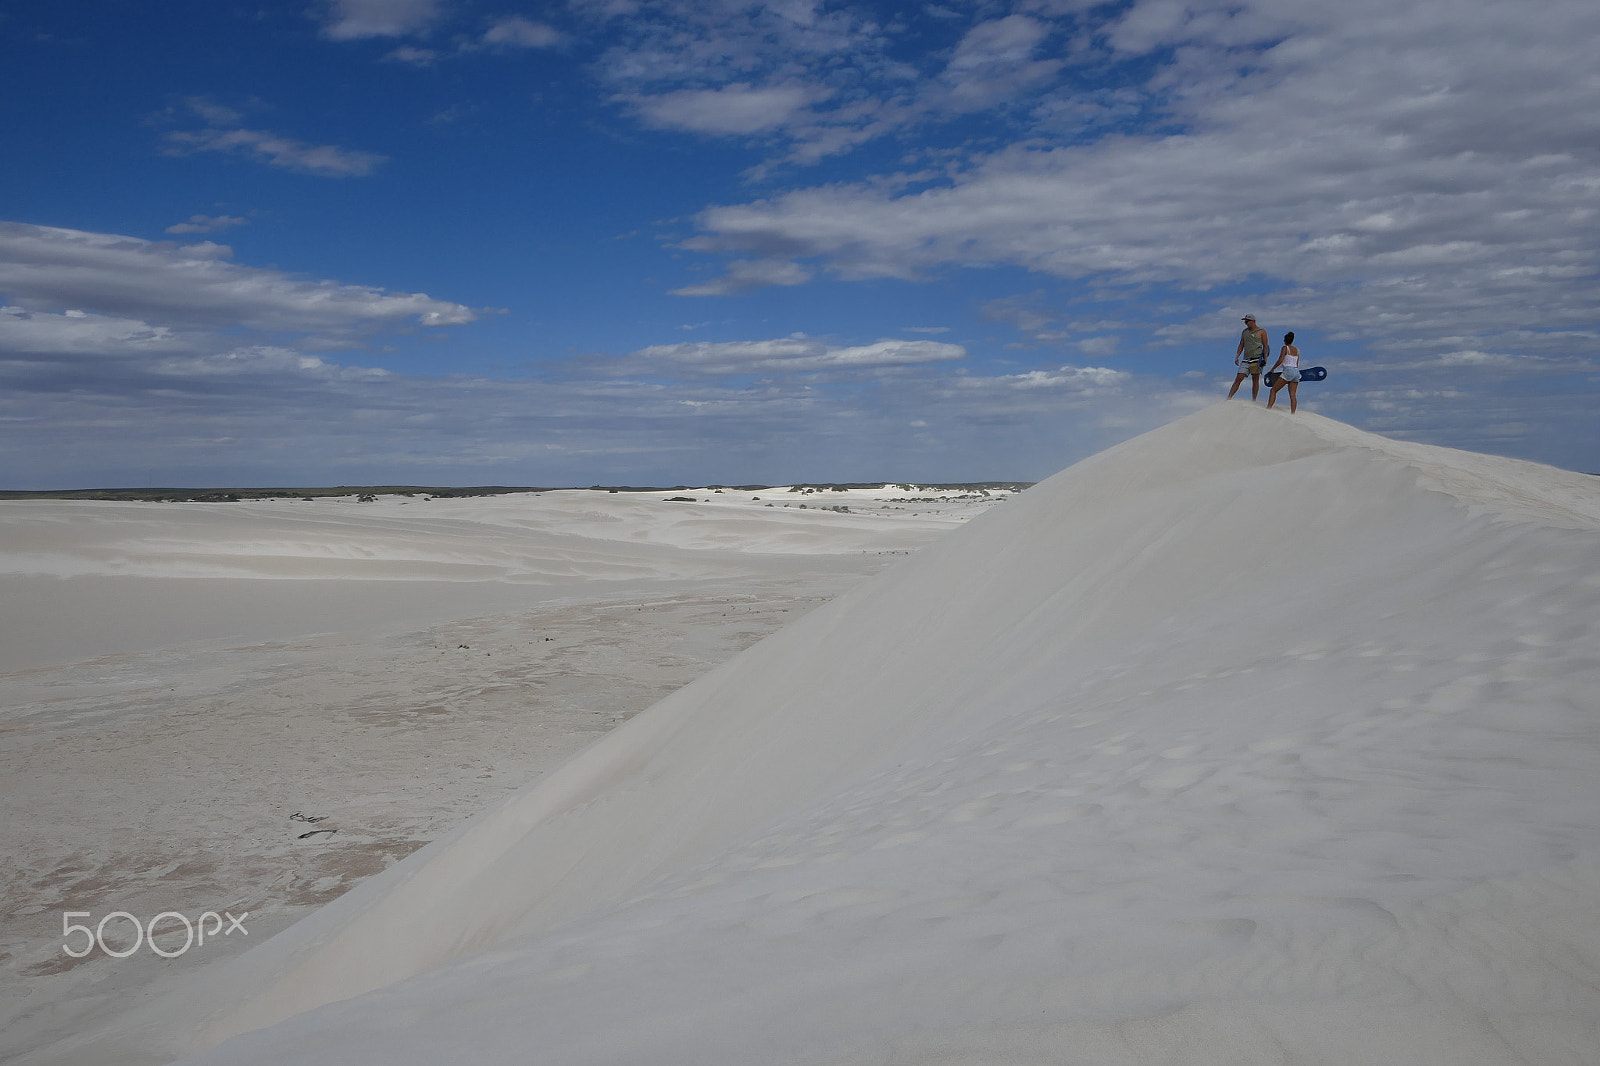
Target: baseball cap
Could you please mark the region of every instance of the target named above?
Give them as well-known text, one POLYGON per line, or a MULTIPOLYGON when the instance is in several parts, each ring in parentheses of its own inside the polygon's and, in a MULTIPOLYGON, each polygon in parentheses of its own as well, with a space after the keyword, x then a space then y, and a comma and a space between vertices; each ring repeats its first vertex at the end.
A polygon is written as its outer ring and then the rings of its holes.
POLYGON ((1256 316, 1253 314, 1248 314, 1242 317, 1242 321, 1256 321, 1256 316))

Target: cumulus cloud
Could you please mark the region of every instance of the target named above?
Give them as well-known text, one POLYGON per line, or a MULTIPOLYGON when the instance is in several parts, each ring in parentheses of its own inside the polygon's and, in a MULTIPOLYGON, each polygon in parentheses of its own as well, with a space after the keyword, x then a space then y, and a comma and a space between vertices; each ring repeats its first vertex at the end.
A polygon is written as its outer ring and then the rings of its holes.
POLYGON ((383 381, 392 375, 387 369, 344 365, 327 362, 315 354, 274 345, 250 345, 217 352, 165 358, 147 363, 144 368, 148 374, 200 382, 207 378, 268 378, 313 379, 323 381, 383 381))
POLYGON ((985 320, 1007 323, 1034 344, 1058 343, 1069 334, 1058 326, 1056 313, 1043 308, 1044 293, 1036 291, 1031 293, 988 301, 980 307, 980 314, 985 320))
POLYGON ((235 216, 209 216, 201 214, 194 214, 187 221, 167 226, 164 232, 174 235, 198 234, 223 231, 248 224, 248 219, 235 216))
MULTIPOLYGON (((199 117, 206 128, 169 130, 164 137, 165 153, 180 156, 204 152, 230 154, 301 173, 334 178, 367 176, 387 159, 382 155, 330 145, 316 145, 269 131, 241 128, 243 113, 199 96, 185 99, 181 108, 171 108, 154 119, 159 123, 181 122, 187 117, 199 117)), ((204 232, 244 224, 245 219, 197 216, 166 231, 173 234, 204 232)))
POLYGON ((1058 59, 1035 59, 1034 54, 1050 34, 1050 26, 1020 13, 975 25, 963 38, 941 76, 949 89, 948 103, 955 110, 963 112, 981 110, 1015 97, 1027 89, 1052 80, 1065 63, 1058 59))
POLYGON ((633 96, 628 99, 650 125, 717 134, 753 134, 786 125, 815 98, 825 95, 825 91, 798 85, 775 86, 758 88, 745 83, 734 83, 714 89, 685 90, 652 96, 633 96))
POLYGON ((868 345, 837 347, 799 333, 792 337, 770 340, 726 342, 692 342, 646 347, 619 363, 613 372, 671 373, 718 376, 731 375, 879 369, 953 361, 966 357, 966 349, 959 345, 930 341, 884 339, 868 345))
POLYGON ((519 16, 505 16, 494 20, 480 33, 455 35, 453 48, 423 47, 409 43, 400 45, 385 53, 384 60, 424 68, 433 66, 442 60, 457 59, 487 51, 504 54, 524 50, 554 48, 567 42, 566 35, 548 24, 519 16))
POLYGON ((412 45, 403 45, 393 49, 383 57, 386 61, 403 63, 419 67, 430 67, 439 59, 439 53, 433 49, 417 47, 412 45))
POLYGON ((672 290, 672 295, 691 296, 715 296, 732 294, 745 289, 767 286, 791 286, 803 284, 811 278, 811 272, 796 262, 779 259, 735 260, 726 264, 726 271, 723 276, 707 282, 672 290))
POLYGON ((350 40, 370 37, 401 36, 424 32, 443 12, 442 0, 331 0, 323 13, 323 35, 332 40, 350 40))
MULTIPOLYGON (((236 345, 213 351, 183 351, 181 337, 97 363, 90 374, 73 361, 0 357, 0 449, 8 456, 9 487, 135 484, 423 484, 772 483, 800 480, 968 480, 1041 478, 1079 458, 1218 399, 1227 380, 1191 385, 1102 366, 1069 364, 1012 372, 945 372, 965 361, 915 362, 939 351, 891 352, 888 341, 844 348, 798 337, 702 346, 661 345, 626 358, 630 373, 507 381, 468 376, 424 377, 346 365, 278 344, 236 345)), ((1595 368, 1567 373, 1573 388, 1553 396, 1461 393, 1436 364, 1413 371, 1401 367, 1356 387, 1301 396, 1309 407, 1399 436, 1514 453, 1544 446, 1594 449, 1595 368)), ((10 320, 38 312, 0 311, 0 339, 10 320)), ((137 329, 126 323, 100 323, 115 330, 137 329)))
POLYGON ((885 37, 872 17, 818 0, 795 0, 780 4, 751 5, 717 0, 644 0, 630 8, 581 2, 571 5, 578 14, 610 20, 606 30, 620 38, 601 59, 605 76, 620 81, 706 80, 739 81, 739 72, 774 68, 800 57, 833 57, 841 60, 879 48, 885 37))
POLYGON ((614 97, 649 125, 725 137, 759 137, 789 143, 788 159, 811 162, 881 135, 901 123, 899 97, 915 70, 887 56, 893 40, 869 13, 809 0, 773 5, 706 4, 683 0, 649 0, 631 5, 585 3, 574 5, 578 15, 603 22, 602 32, 616 42, 603 53, 596 71, 616 92, 614 97))
POLYGON ((1132 375, 1127 372, 1103 367, 1065 365, 1052 370, 1032 370, 1014 374, 980 378, 966 377, 955 379, 958 388, 1010 392, 1018 390, 1063 390, 1079 393, 1101 390, 1126 384, 1132 381, 1132 375))
POLYGON ((138 238, 0 221, 0 293, 30 311, 83 310, 133 321, 195 327, 226 327, 303 332, 356 330, 412 322, 436 326, 464 324, 476 318, 471 308, 420 294, 390 293, 378 288, 299 278, 280 271, 243 266, 231 262, 231 248, 208 241, 186 244, 147 241, 138 238))
POLYGON ((484 45, 511 48, 548 48, 563 43, 564 35, 546 23, 538 22, 519 16, 498 18, 483 35, 481 39, 484 45))
POLYGON ((1104 26, 1106 14, 1090 19, 1091 4, 1024 3, 1011 15, 984 8, 902 7, 889 17, 865 7, 799 0, 775 6, 672 0, 606 1, 573 4, 576 13, 596 21, 615 43, 602 55, 597 71, 644 122, 717 137, 759 137, 779 153, 749 173, 762 180, 784 164, 810 165, 872 141, 988 111, 1037 130, 1110 123, 1139 112, 1139 92, 1127 99, 1122 82, 1140 75, 1141 65, 1097 49, 1093 91, 1083 91, 1066 55, 1104 26))
POLYGON ((375 153, 352 150, 330 145, 315 145, 266 131, 237 128, 169 132, 166 136, 168 154, 184 155, 202 152, 237 154, 274 166, 323 177, 353 177, 369 175, 387 158, 375 153))
POLYGON ((18 306, 0 306, 0 360, 9 356, 128 355, 186 351, 196 346, 196 340, 166 326, 153 326, 141 320, 70 309, 60 313, 34 311, 18 306))
POLYGON ((230 126, 239 124, 244 116, 240 111, 220 104, 206 97, 200 96, 192 96, 184 99, 184 107, 213 126, 230 126))
POLYGON ((957 347, 894 341, 844 347, 787 338, 716 346, 658 346, 629 358, 657 372, 559 379, 491 380, 472 376, 422 377, 340 364, 280 345, 245 345, 212 352, 165 352, 97 363, 91 374, 59 362, 0 358, 0 440, 15 487, 97 484, 468 483, 537 484, 740 482, 779 483, 822 476, 844 480, 1033 479, 1195 405, 1195 394, 1163 384, 1135 391, 1113 371, 1066 367, 1040 375, 952 375, 933 372, 935 363, 961 355, 957 347), (727 375, 760 367, 760 379, 741 385, 727 375), (823 389, 813 375, 839 368, 823 389), (895 368, 887 380, 873 371, 895 368))
POLYGON ((1392 437, 1569 465, 1578 459, 1600 453, 1600 422, 1592 414, 1600 405, 1600 367, 1591 359, 1532 360, 1524 358, 1457 361, 1430 357, 1411 362, 1393 361, 1380 368, 1334 366, 1335 373, 1357 372, 1339 388, 1314 397, 1314 410, 1392 437), (1544 387, 1530 392, 1525 384, 1536 375, 1544 387))
MULTIPOLYGON (((1139 91, 1162 118, 1144 129, 1063 144, 1023 140, 980 157, 933 187, 905 190, 877 180, 827 185, 706 209, 688 248, 772 262, 806 259, 847 278, 917 278, 940 268, 1005 264, 1093 285, 1164 286, 1193 290, 1267 282, 1258 295, 1262 311, 1365 341, 1403 340, 1491 350, 1493 335, 1536 320, 1545 331, 1593 326, 1593 283, 1600 266, 1600 80, 1577 75, 1595 69, 1589 43, 1600 31, 1600 8, 1566 0, 1543 0, 1532 8, 1433 1, 1407 5, 1287 3, 1217 4, 1138 0, 1101 27, 1107 50, 1090 49, 1081 62, 1132 60, 1156 64, 1139 91)), ((1019 62, 1041 29, 1024 21, 993 29, 992 54, 1019 62)))
MULTIPOLYGON (((0 447, 6 455, 11 487, 30 477, 35 485, 149 483, 146 473, 159 467, 181 482, 225 458, 239 472, 260 467, 252 452, 281 457, 280 474, 321 463, 311 443, 321 423, 345 422, 339 445, 354 448, 361 435, 352 400, 384 408, 387 369, 343 365, 303 348, 352 343, 381 330, 471 322, 475 314, 465 306, 415 294, 303 278, 233 263, 229 248, 206 240, 190 245, 0 221, 0 447)), ((427 415, 427 384, 416 384, 402 405, 410 417, 427 415)))

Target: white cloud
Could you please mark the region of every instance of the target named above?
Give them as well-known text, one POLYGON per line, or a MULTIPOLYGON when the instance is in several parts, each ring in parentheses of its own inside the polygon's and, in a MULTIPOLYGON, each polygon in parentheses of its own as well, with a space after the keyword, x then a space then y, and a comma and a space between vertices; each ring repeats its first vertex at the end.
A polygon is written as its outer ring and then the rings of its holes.
POLYGON ((185 351, 196 347, 196 341, 164 326, 154 326, 137 319, 88 313, 73 308, 60 313, 33 311, 17 306, 2 306, 0 310, 0 356, 121 355, 185 351))
POLYGON ((716 134, 754 134, 787 125, 815 99, 826 94, 818 89, 795 85, 754 88, 744 83, 733 83, 716 89, 686 90, 652 96, 634 96, 627 99, 651 125, 716 134))
POLYGON ((0 221, 0 293, 32 311, 74 308, 123 319, 179 326, 235 327, 303 332, 356 330, 413 321, 426 325, 453 325, 474 321, 474 311, 462 305, 434 299, 423 294, 389 293, 377 288, 303 279, 279 271, 241 266, 229 261, 232 249, 207 241, 186 245, 152 242, 130 237, 0 221))
POLYGON ((511 16, 497 19, 484 34, 481 42, 491 46, 526 48, 548 48, 563 43, 564 35, 546 23, 538 22, 519 16, 511 16))
POLYGON ((749 172, 762 180, 779 164, 809 165, 885 136, 991 109, 1042 125, 1113 121, 1139 110, 1113 83, 1084 96, 1064 83, 1070 39, 1081 33, 1089 5, 1030 4, 1028 13, 1002 14, 981 6, 950 12, 927 7, 898 10, 883 23, 868 9, 801 0, 775 5, 745 5, 722 1, 644 0, 637 3, 576 3, 577 14, 601 21, 615 43, 602 56, 598 72, 645 123, 724 137, 759 137, 778 146, 779 155, 749 172), (974 19, 959 38, 950 40, 950 27, 974 19))
MULTIPOLYGON (((1107 40, 1127 55, 1173 49, 1141 91, 1163 108, 1172 132, 1108 136, 1080 144, 1019 143, 982 156, 938 186, 907 192, 876 180, 811 188, 705 210, 690 249, 773 260, 815 259, 840 276, 915 278, 944 267, 1012 264, 1055 277, 1134 286, 1156 284, 1201 290, 1267 276, 1288 287, 1258 294, 1263 312, 1277 308, 1280 322, 1369 340, 1421 343, 1446 333, 1455 347, 1498 349, 1494 335, 1534 322, 1545 330, 1582 330, 1594 326, 1593 284, 1600 267, 1600 84, 1589 42, 1600 35, 1600 10, 1587 3, 1546 0, 1527 8, 1430 0, 1410 5, 1291 3, 1228 5, 1141 0, 1119 16, 1107 40)), ((1013 53, 1038 32, 1016 23, 1013 53)))
POLYGON ((1077 342, 1077 347, 1084 355, 1092 357, 1102 357, 1110 355, 1116 352, 1120 343, 1120 337, 1112 335, 1087 338, 1077 342))
MULTIPOLYGON (((871 18, 815 0, 789 0, 783 3, 755 5, 721 0, 647 0, 630 10, 603 13, 615 20, 607 28, 622 39, 603 56, 603 71, 611 80, 624 83, 695 80, 721 82, 740 80, 740 73, 791 64, 797 59, 847 59, 877 48, 883 40, 881 30, 871 18)), ((579 14, 597 15, 595 4, 574 4, 579 14)))
POLYGON ((1493 361, 1487 365, 1426 358, 1412 363, 1396 362, 1377 370, 1332 364, 1329 382, 1340 382, 1334 390, 1301 388, 1301 402, 1313 410, 1397 438, 1533 459, 1568 467, 1600 452, 1600 422, 1592 415, 1600 406, 1600 368, 1593 360, 1493 361), (1535 391, 1527 387, 1532 380, 1542 383, 1535 391))
POLYGON ((411 45, 403 45, 393 49, 383 57, 387 61, 403 63, 419 67, 428 67, 433 65, 439 57, 439 53, 433 49, 416 47, 411 45))
POLYGON ((567 42, 566 35, 548 24, 520 16, 503 16, 492 21, 486 30, 474 35, 456 34, 453 48, 440 49, 402 43, 385 54, 384 60, 424 68, 433 66, 441 60, 463 57, 490 51, 504 54, 517 50, 554 48, 567 42))
POLYGON ((235 216, 209 216, 201 214, 194 214, 187 221, 166 227, 164 232, 175 235, 183 235, 216 232, 247 225, 248 219, 235 216))
MULTIPOLYGON (((975 372, 962 361, 915 362, 939 351, 887 350, 890 341, 847 347, 793 337, 705 346, 662 345, 620 360, 632 375, 501 381, 467 376, 421 377, 338 363, 278 344, 234 345, 210 352, 125 349, 85 372, 80 361, 5 358, 0 340, 0 452, 8 456, 9 487, 132 484, 422 484, 767 483, 817 479, 929 481, 1039 478, 1111 444, 1221 398, 1228 378, 1187 383, 1100 366, 1066 365, 1000 374, 975 372), (730 372, 757 375, 748 385, 717 380, 730 372)), ((1567 373, 1556 395, 1466 394, 1454 386, 1456 369, 1435 364, 1413 370, 1401 367, 1354 386, 1338 364, 1327 388, 1301 390, 1304 406, 1397 436, 1516 454, 1593 454, 1597 441, 1595 373, 1567 373)), ((0 325, 30 312, 0 312, 0 325)))
POLYGON ((746 289, 771 285, 786 286, 800 285, 811 279, 811 273, 799 264, 783 259, 763 259, 759 260, 736 260, 726 263, 726 272, 722 277, 703 283, 672 290, 672 295, 691 296, 708 296, 727 295, 746 289))
POLYGON ((206 354, 165 358, 148 364, 145 369, 151 374, 198 383, 208 378, 271 377, 310 378, 325 381, 382 381, 391 377, 389 370, 327 363, 319 356, 298 350, 271 345, 250 345, 206 354))
POLYGON ((902 95, 916 71, 886 56, 892 40, 869 15, 811 0, 764 5, 684 0, 648 0, 637 5, 577 4, 579 15, 605 20, 604 30, 616 43, 603 54, 597 70, 616 91, 614 99, 629 106, 646 124, 716 136, 776 138, 789 141, 789 159, 811 162, 887 132, 903 120, 895 96, 902 95))
MULTIPOLYGON (((6 453, 9 484, 105 484, 128 479, 149 483, 146 473, 159 467, 170 475, 156 480, 181 481, 228 462, 236 474, 280 457, 282 474, 322 464, 314 439, 353 451, 362 445, 364 405, 389 410, 394 400, 383 392, 391 376, 385 369, 341 365, 303 348, 349 345, 376 331, 470 322, 475 314, 466 307, 420 295, 309 279, 231 263, 229 248, 206 240, 188 245, 0 221, 0 422, 0 452, 6 453)), ((402 404, 409 418, 428 417, 430 382, 408 388, 402 404)), ((396 446, 405 427, 396 420, 396 446)), ((464 399, 457 415, 468 417, 464 399)))
POLYGON ((653 346, 642 349, 613 367, 613 373, 672 373, 716 376, 746 374, 789 373, 878 369, 946 362, 964 358, 967 353, 963 346, 932 341, 884 339, 869 345, 837 347, 803 335, 771 340, 727 342, 693 342, 653 346))
POLYGON ((546 484, 740 482, 778 483, 822 477, 839 480, 1034 479, 1194 405, 1195 394, 1158 382, 1137 390, 1112 371, 1067 367, 1040 375, 950 375, 920 361, 959 354, 925 342, 885 341, 840 348, 802 338, 704 347, 661 346, 631 361, 655 364, 655 380, 628 378, 505 381, 462 376, 425 378, 338 364, 279 345, 249 345, 208 353, 169 353, 98 363, 91 374, 50 363, 0 359, 0 451, 7 455, 12 485, 448 483, 546 484), (759 366, 774 368, 750 385, 731 385, 713 376, 759 366), (829 376, 828 388, 817 388, 815 374, 829 376))
POLYGON ((1057 315, 1041 306, 1044 293, 1037 291, 1027 294, 988 301, 978 309, 985 320, 1003 322, 1010 325, 1035 345, 1057 343, 1067 337, 1068 333, 1057 326, 1057 315))
POLYGON ((965 390, 979 390, 991 394, 1009 394, 1018 391, 1046 390, 1079 394, 1098 392, 1132 383, 1134 377, 1130 373, 1110 368, 1066 365, 1053 370, 1031 370, 1015 374, 983 377, 963 377, 954 379, 953 386, 965 390))
POLYGON ((367 176, 387 159, 378 154, 326 145, 318 146, 270 132, 244 129, 207 129, 194 131, 171 131, 166 136, 169 154, 184 155, 200 152, 214 152, 240 154, 271 165, 318 176, 333 177, 367 176))
POLYGON ((438 0, 331 0, 324 15, 323 35, 332 40, 348 40, 379 36, 402 36, 424 32, 443 12, 443 4, 438 0))
MULTIPOLYGON (((214 152, 241 155, 259 162, 303 173, 327 177, 367 176, 387 159, 381 155, 329 145, 318 146, 268 131, 237 128, 243 117, 240 111, 218 104, 203 95, 185 98, 182 108, 171 108, 156 117, 161 122, 181 121, 185 111, 204 120, 208 128, 196 130, 170 130, 164 137, 166 154, 186 155, 202 152, 214 152)), ((197 216, 166 231, 175 234, 210 231, 199 226, 221 229, 243 224, 246 220, 197 216)), ((414 58, 409 61, 426 64, 426 60, 414 58)), ((410 49, 419 56, 424 50, 410 49)))
POLYGON ((982 110, 1014 97, 1028 88, 1051 80, 1065 64, 1062 60, 1037 60, 1032 56, 1050 33, 1049 25, 1024 15, 1016 14, 974 26, 960 42, 942 75, 949 88, 946 104, 959 112, 982 110))
POLYGON ((237 110, 225 106, 202 96, 192 96, 184 99, 184 106, 213 126, 235 126, 243 120, 243 114, 237 110))

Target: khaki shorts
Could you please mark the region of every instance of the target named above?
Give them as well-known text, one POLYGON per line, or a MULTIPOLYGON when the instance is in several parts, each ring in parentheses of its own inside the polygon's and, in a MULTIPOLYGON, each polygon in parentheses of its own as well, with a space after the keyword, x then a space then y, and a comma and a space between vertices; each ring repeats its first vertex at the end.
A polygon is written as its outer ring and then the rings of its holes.
POLYGON ((1242 359, 1239 365, 1238 371, 1242 374, 1249 374, 1253 376, 1260 375, 1264 364, 1264 360, 1256 359, 1258 360, 1242 359))

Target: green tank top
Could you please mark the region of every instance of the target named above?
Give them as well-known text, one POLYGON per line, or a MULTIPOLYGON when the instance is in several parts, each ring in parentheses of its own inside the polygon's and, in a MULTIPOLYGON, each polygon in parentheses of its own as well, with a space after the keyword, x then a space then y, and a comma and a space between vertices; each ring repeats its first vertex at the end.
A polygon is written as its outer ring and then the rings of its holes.
POLYGON ((1247 328, 1242 331, 1244 346, 1242 358, 1247 361, 1262 360, 1264 349, 1259 337, 1256 333, 1247 328))

